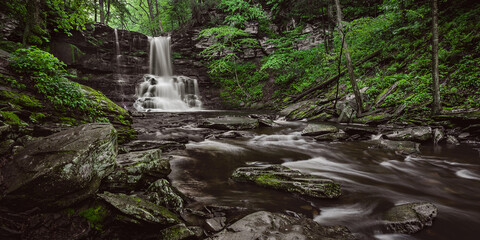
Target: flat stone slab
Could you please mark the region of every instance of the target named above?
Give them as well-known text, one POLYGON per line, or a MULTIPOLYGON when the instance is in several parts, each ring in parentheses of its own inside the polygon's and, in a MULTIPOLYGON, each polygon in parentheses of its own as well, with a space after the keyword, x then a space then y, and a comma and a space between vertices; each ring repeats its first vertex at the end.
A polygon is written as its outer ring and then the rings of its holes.
POLYGON ((437 215, 438 211, 437 207, 433 204, 424 202, 425 203, 411 203, 399 205, 392 208, 385 213, 383 219, 385 220, 384 224, 388 231, 399 233, 413 234, 433 224, 433 220, 437 215))
POLYGON ((341 190, 340 185, 334 182, 330 179, 321 178, 316 176, 299 172, 280 165, 270 165, 272 166, 252 167, 244 167, 236 169, 232 175, 232 179, 238 182, 247 182, 256 184, 267 188, 271 188, 310 197, 321 198, 338 198, 341 194, 341 190))
POLYGON ((163 206, 160 206, 135 196, 131 196, 120 193, 116 194, 108 192, 104 192, 103 194, 96 194, 101 198, 110 204, 124 215, 126 216, 122 219, 130 223, 140 224, 145 223, 167 225, 180 223, 178 216, 171 212, 163 206))
POLYGON ((220 118, 210 118, 204 119, 202 123, 198 126, 204 128, 209 128, 221 130, 239 130, 254 129, 259 127, 259 120, 246 117, 224 117, 220 118))
POLYGON ((184 144, 177 142, 173 141, 143 140, 136 140, 124 145, 120 148, 120 152, 122 153, 129 152, 142 151, 156 149, 160 149, 164 152, 166 152, 174 150, 184 149, 186 148, 184 144))
POLYGON ((226 228, 222 231, 208 238, 210 240, 228 240, 237 239, 246 240, 269 239, 282 240, 305 239, 315 240, 320 239, 341 239, 345 240, 356 239, 347 228, 343 226, 324 226, 310 219, 304 218, 296 218, 282 214, 263 211, 259 211, 246 216, 226 228))
POLYGON ((302 131, 302 136, 316 136, 331 133, 335 133, 339 131, 338 128, 332 125, 326 124, 308 124, 306 128, 302 131))
POLYGON ((433 138, 433 134, 432 129, 431 127, 423 126, 419 126, 415 127, 411 127, 399 130, 394 131, 385 135, 386 138, 391 140, 402 141, 411 141, 424 142, 429 140, 433 138))

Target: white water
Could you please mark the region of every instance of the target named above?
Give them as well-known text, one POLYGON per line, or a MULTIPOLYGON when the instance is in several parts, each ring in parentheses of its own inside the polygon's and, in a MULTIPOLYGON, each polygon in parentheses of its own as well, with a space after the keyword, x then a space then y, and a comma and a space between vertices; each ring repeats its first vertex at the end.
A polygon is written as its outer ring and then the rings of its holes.
POLYGON ((170 37, 149 37, 150 47, 150 59, 149 68, 150 74, 145 75, 142 83, 137 86, 136 91, 137 99, 133 106, 139 111, 184 111, 201 110, 202 104, 200 97, 198 84, 197 80, 184 76, 172 76, 172 69, 170 55, 170 37))
POLYGON ((116 67, 118 76, 118 80, 117 80, 119 88, 118 90, 120 95, 122 99, 121 101, 123 105, 124 108, 126 108, 125 101, 125 93, 123 87, 123 85, 125 82, 120 71, 120 61, 122 57, 120 50, 120 47, 118 33, 118 31, 115 27, 114 32, 115 36, 116 56, 116 67))

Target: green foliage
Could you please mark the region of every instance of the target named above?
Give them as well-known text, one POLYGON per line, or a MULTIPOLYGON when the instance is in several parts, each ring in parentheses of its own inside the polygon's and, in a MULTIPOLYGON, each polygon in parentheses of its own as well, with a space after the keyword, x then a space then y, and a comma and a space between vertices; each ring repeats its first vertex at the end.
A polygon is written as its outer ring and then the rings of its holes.
POLYGON ((259 4, 255 3, 251 0, 222 0, 219 5, 219 6, 227 15, 224 22, 225 24, 233 26, 243 27, 246 23, 254 21, 266 21, 266 13, 259 4))
POLYGON ((36 123, 45 118, 46 117, 45 114, 41 113, 32 113, 29 117, 29 120, 30 118, 31 122, 36 123))
POLYGON ((12 54, 10 65, 16 72, 29 76, 33 81, 35 89, 53 104, 58 110, 78 111, 86 116, 96 118, 100 114, 95 105, 84 96, 78 84, 70 81, 66 78, 70 76, 65 69, 65 64, 51 54, 34 47, 19 49, 12 54))
POLYGON ((15 126, 24 126, 28 125, 28 124, 21 120, 15 112, 9 111, 0 111, 0 115, 3 121, 4 122, 10 125, 15 126))
POLYGON ((102 224, 109 215, 109 211, 105 208, 101 206, 98 206, 94 208, 89 208, 80 212, 78 215, 83 217, 88 220, 92 227, 94 227, 96 230, 101 231, 103 227, 103 224, 102 224))

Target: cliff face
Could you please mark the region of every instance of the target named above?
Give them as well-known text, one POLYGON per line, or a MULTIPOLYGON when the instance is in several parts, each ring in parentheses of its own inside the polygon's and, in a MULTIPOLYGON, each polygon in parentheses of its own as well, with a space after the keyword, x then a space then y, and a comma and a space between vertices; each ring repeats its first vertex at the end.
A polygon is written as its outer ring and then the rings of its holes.
MULTIPOLYGON (((71 37, 60 33, 53 36, 50 48, 53 54, 68 65, 71 72, 77 75, 76 81, 100 91, 120 106, 131 109, 135 98, 135 87, 143 81, 143 75, 148 73, 149 59, 149 44, 147 36, 139 33, 122 30, 117 31, 120 55, 117 54, 115 30, 105 25, 97 24, 82 32, 74 32, 71 37)), ((198 54, 203 49, 196 47, 199 41, 197 37, 199 30, 195 29, 190 29, 172 33, 172 53, 174 75, 182 75, 193 78, 198 79, 201 94, 204 107, 211 109, 217 109, 222 108, 219 98, 219 91, 210 80, 198 54)))

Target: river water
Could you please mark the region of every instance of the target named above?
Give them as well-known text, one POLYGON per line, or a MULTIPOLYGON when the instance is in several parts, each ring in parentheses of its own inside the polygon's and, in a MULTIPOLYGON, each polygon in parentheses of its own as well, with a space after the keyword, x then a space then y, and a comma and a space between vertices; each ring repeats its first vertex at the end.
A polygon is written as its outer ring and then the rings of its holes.
POLYGON ((294 212, 311 218, 320 223, 327 225, 345 225, 361 239, 479 239, 480 233, 480 145, 466 144, 455 146, 439 145, 422 145, 420 154, 399 156, 393 151, 374 148, 373 144, 364 142, 321 143, 300 134, 306 123, 277 121, 280 127, 266 128, 244 132, 245 138, 208 140, 189 143, 185 152, 174 156, 172 162, 172 172, 169 177, 174 185, 201 205, 212 204, 278 212, 294 212), (255 185, 236 183, 228 179, 233 171, 238 167, 264 164, 280 164, 307 173, 333 179, 342 185, 342 195, 339 199, 325 200, 299 197, 292 194, 263 188, 255 185), (383 213, 395 204, 423 201, 434 203, 440 211, 432 226, 414 235, 392 234, 384 234, 380 225, 380 220, 383 213))

